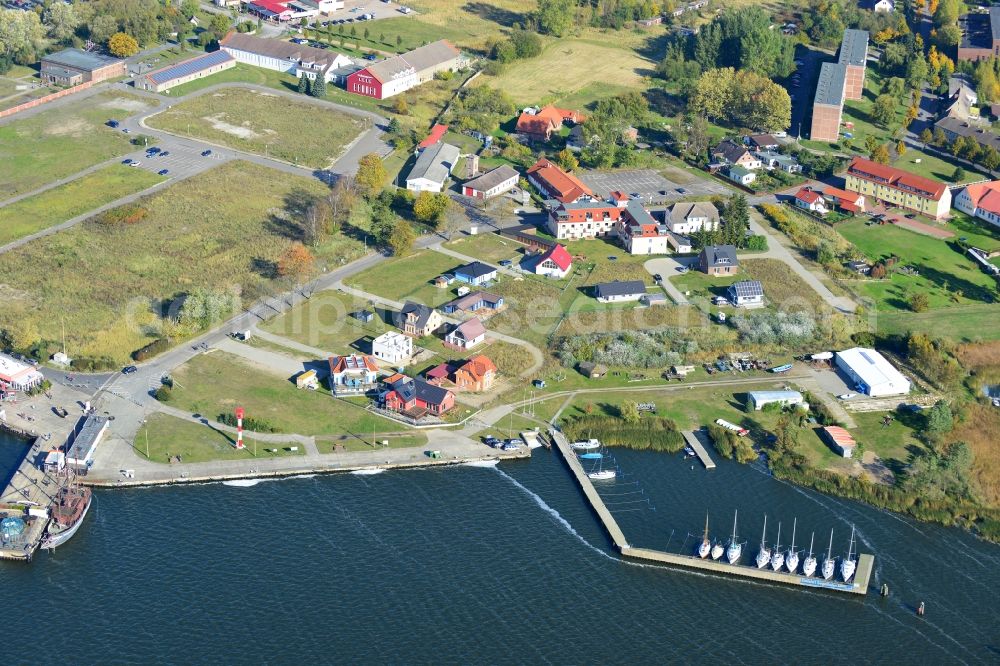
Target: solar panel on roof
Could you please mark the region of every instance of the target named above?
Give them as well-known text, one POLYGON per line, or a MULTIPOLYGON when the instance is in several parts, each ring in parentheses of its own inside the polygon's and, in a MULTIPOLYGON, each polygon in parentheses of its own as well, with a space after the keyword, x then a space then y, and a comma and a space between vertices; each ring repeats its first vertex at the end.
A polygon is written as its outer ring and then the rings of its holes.
POLYGON ((221 64, 233 58, 225 51, 219 50, 163 69, 149 74, 147 78, 156 83, 161 83, 192 74, 212 66, 221 64))

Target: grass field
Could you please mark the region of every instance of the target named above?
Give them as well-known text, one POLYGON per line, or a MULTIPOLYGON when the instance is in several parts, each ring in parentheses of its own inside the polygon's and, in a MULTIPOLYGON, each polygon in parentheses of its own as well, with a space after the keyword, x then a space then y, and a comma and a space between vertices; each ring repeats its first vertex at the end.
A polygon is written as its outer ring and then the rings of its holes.
POLYGON ((912 232, 894 225, 866 226, 862 220, 854 220, 837 226, 838 231, 873 260, 893 253, 901 258, 900 266, 911 266, 919 271, 919 275, 906 275, 896 271, 884 280, 861 280, 852 282, 852 287, 862 295, 875 301, 879 310, 908 310, 909 295, 920 292, 928 295, 930 309, 965 305, 991 299, 995 290, 994 281, 961 253, 944 241, 912 232))
MULTIPOLYGON (((564 100, 591 84, 610 82, 619 87, 633 89, 641 86, 642 77, 651 74, 655 64, 632 52, 612 46, 607 46, 571 39, 564 39, 547 45, 540 57, 516 62, 508 67, 497 77, 483 76, 477 82, 495 87, 508 92, 518 104, 543 103, 560 99, 564 100)), ((578 96, 575 100, 582 108, 588 100, 578 96)))
POLYGON ((208 93, 175 105, 147 120, 150 126, 176 133, 203 139, 248 152, 267 155, 290 162, 316 168, 328 168, 363 129, 362 119, 306 102, 244 88, 231 88, 208 93))
POLYGON ((106 92, 84 99, 72 101, 63 106, 44 111, 36 115, 0 126, 0 201, 70 175, 99 162, 132 151, 128 136, 103 125, 107 120, 131 115, 148 107, 147 102, 138 97, 116 92, 106 92))
POLYGON ((428 249, 419 251, 411 255, 384 262, 350 279, 349 286, 389 299, 401 301, 411 299, 433 306, 438 306, 456 297, 455 290, 458 285, 454 284, 447 289, 439 289, 433 285, 433 279, 460 266, 465 262, 453 257, 428 249))
POLYGON ((460 236, 453 240, 444 244, 446 248, 475 258, 481 261, 495 265, 502 260, 507 259, 515 261, 523 257, 525 247, 517 242, 492 233, 484 233, 473 236, 460 236))
POLYGON ((4 244, 61 223, 123 197, 143 190, 166 179, 149 171, 114 164, 65 184, 0 208, 0 244, 4 244))
POLYGON ((878 313, 876 321, 877 329, 880 333, 906 334, 910 332, 925 333, 934 337, 944 337, 959 341, 1000 340, 1000 327, 995 326, 1000 314, 1000 305, 992 304, 973 305, 953 306, 919 313, 892 311, 878 313))
POLYGON ((327 350, 331 353, 347 353, 351 350, 371 354, 370 340, 388 330, 396 329, 377 315, 370 323, 362 323, 348 314, 364 308, 371 309, 367 301, 333 291, 322 291, 302 304, 262 325, 265 330, 301 343, 327 350))
MULTIPOLYGON (((162 334, 167 326, 159 315, 172 301, 194 288, 236 289, 250 301, 273 289, 274 263, 295 236, 295 228, 281 220, 285 208, 310 195, 324 193, 325 187, 316 181, 284 174, 278 179, 272 169, 235 160, 139 200, 147 215, 135 224, 88 221, 69 229, 31 242, 4 255, 0 268, 0 281, 11 295, 0 314, 0 328, 16 319, 43 340, 60 340, 61 321, 65 323, 67 342, 74 356, 107 356, 124 362, 130 352, 162 334), (234 187, 234 183, 268 182, 268 188, 234 187)), ((358 242, 337 237, 327 248, 334 254, 362 251, 358 242)), ((318 249, 322 261, 325 248, 318 249)))
POLYGON ((215 420, 222 412, 229 413, 237 406, 243 406, 249 418, 265 420, 279 432, 321 436, 356 435, 362 442, 369 441, 373 432, 414 434, 406 426, 373 414, 363 408, 364 401, 351 402, 335 399, 326 391, 298 390, 293 383, 257 369, 241 358, 221 352, 199 355, 172 372, 175 383, 171 405, 215 420))
POLYGON ((253 445, 247 439, 248 447, 240 451, 235 448, 235 436, 207 425, 194 423, 162 413, 154 413, 148 417, 147 429, 141 429, 137 434, 134 444, 135 453, 143 458, 147 457, 146 443, 148 439, 148 459, 156 462, 167 463, 171 456, 181 456, 181 463, 190 463, 223 460, 244 460, 257 458, 284 457, 305 454, 304 447, 298 444, 296 452, 286 450, 290 445, 257 443, 255 457, 253 445), (268 447, 275 451, 267 451, 268 447))
POLYGON ((799 309, 803 304, 813 309, 822 309, 824 302, 817 292, 809 285, 784 262, 776 259, 742 259, 742 265, 747 279, 759 280, 763 286, 768 306, 784 309, 799 309))

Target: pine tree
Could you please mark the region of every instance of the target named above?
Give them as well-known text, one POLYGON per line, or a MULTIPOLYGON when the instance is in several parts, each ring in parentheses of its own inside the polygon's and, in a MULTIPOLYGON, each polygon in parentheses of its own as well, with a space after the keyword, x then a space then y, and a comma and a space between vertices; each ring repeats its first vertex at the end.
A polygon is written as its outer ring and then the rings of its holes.
POLYGON ((326 95, 326 84, 324 76, 322 74, 318 74, 312 84, 311 95, 318 98, 324 98, 326 95))
POLYGON ((304 73, 300 75, 297 89, 300 94, 308 94, 309 90, 309 82, 304 73))

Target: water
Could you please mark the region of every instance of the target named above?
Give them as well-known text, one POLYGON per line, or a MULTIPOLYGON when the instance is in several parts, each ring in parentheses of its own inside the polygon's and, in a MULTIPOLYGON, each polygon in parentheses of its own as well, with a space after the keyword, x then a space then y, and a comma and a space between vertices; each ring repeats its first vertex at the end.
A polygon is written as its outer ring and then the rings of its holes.
POLYGON ((1000 618, 994 591, 1000 588, 1000 549, 956 530, 920 524, 856 504, 796 489, 749 468, 723 462, 714 473, 664 454, 622 451, 614 455, 639 486, 609 484, 605 492, 633 544, 674 549, 702 531, 707 508, 713 535, 729 535, 733 508, 740 507, 740 533, 750 541, 744 558, 753 557, 765 509, 773 541, 777 520, 784 521, 783 542, 789 541, 792 518, 798 516, 797 547, 816 529, 818 550, 826 548, 830 526, 835 528, 835 551, 846 551, 851 522, 856 525, 862 550, 876 553, 876 580, 893 588, 888 600, 772 586, 625 562, 617 557, 558 455, 539 449, 533 459, 492 468, 455 467, 364 475, 337 475, 264 482, 251 487, 212 485, 99 492, 84 530, 55 554, 41 554, 30 565, 0 562, 0 587, 8 604, 42 630, 4 642, 9 663, 309 663, 313 662, 478 663, 658 663, 712 659, 733 663, 798 663, 897 662, 904 658, 930 664, 1000 662, 1000 618), (621 494, 642 487, 649 504, 621 494), (927 618, 916 618, 913 608, 922 600, 927 603, 927 618))

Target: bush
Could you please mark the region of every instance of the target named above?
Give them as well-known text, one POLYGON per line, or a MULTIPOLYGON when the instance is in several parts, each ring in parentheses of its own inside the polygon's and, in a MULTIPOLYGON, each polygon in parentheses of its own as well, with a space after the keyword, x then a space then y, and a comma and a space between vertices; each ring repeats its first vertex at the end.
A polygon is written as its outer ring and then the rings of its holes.
POLYGON ((119 224, 134 224, 144 219, 149 212, 147 208, 136 204, 130 204, 109 210, 99 215, 97 219, 99 223, 110 225, 119 224))
POLYGON ((70 366, 73 369, 82 372, 93 372, 114 369, 120 366, 115 360, 109 357, 99 357, 95 358, 83 357, 79 357, 72 360, 70 366))
POLYGON ((166 403, 170 401, 172 397, 172 388, 164 384, 157 388, 154 394, 155 399, 160 402, 166 403))
POLYGON ((604 415, 585 415, 572 420, 564 426, 563 430, 570 439, 581 439, 598 438, 605 446, 645 450, 664 451, 673 453, 682 450, 684 446, 684 440, 674 421, 668 418, 645 415, 636 423, 628 423, 622 418, 604 415))
POLYGON ((153 357, 165 351, 170 348, 171 342, 169 338, 160 338, 153 341, 139 349, 134 351, 131 356, 133 360, 140 362, 153 357))
MULTIPOLYGON (((262 433, 273 433, 278 431, 269 421, 263 419, 243 418, 243 428, 248 431, 262 433)), ((237 418, 232 412, 225 412, 219 414, 216 420, 221 423, 233 427, 237 427, 237 418)))

